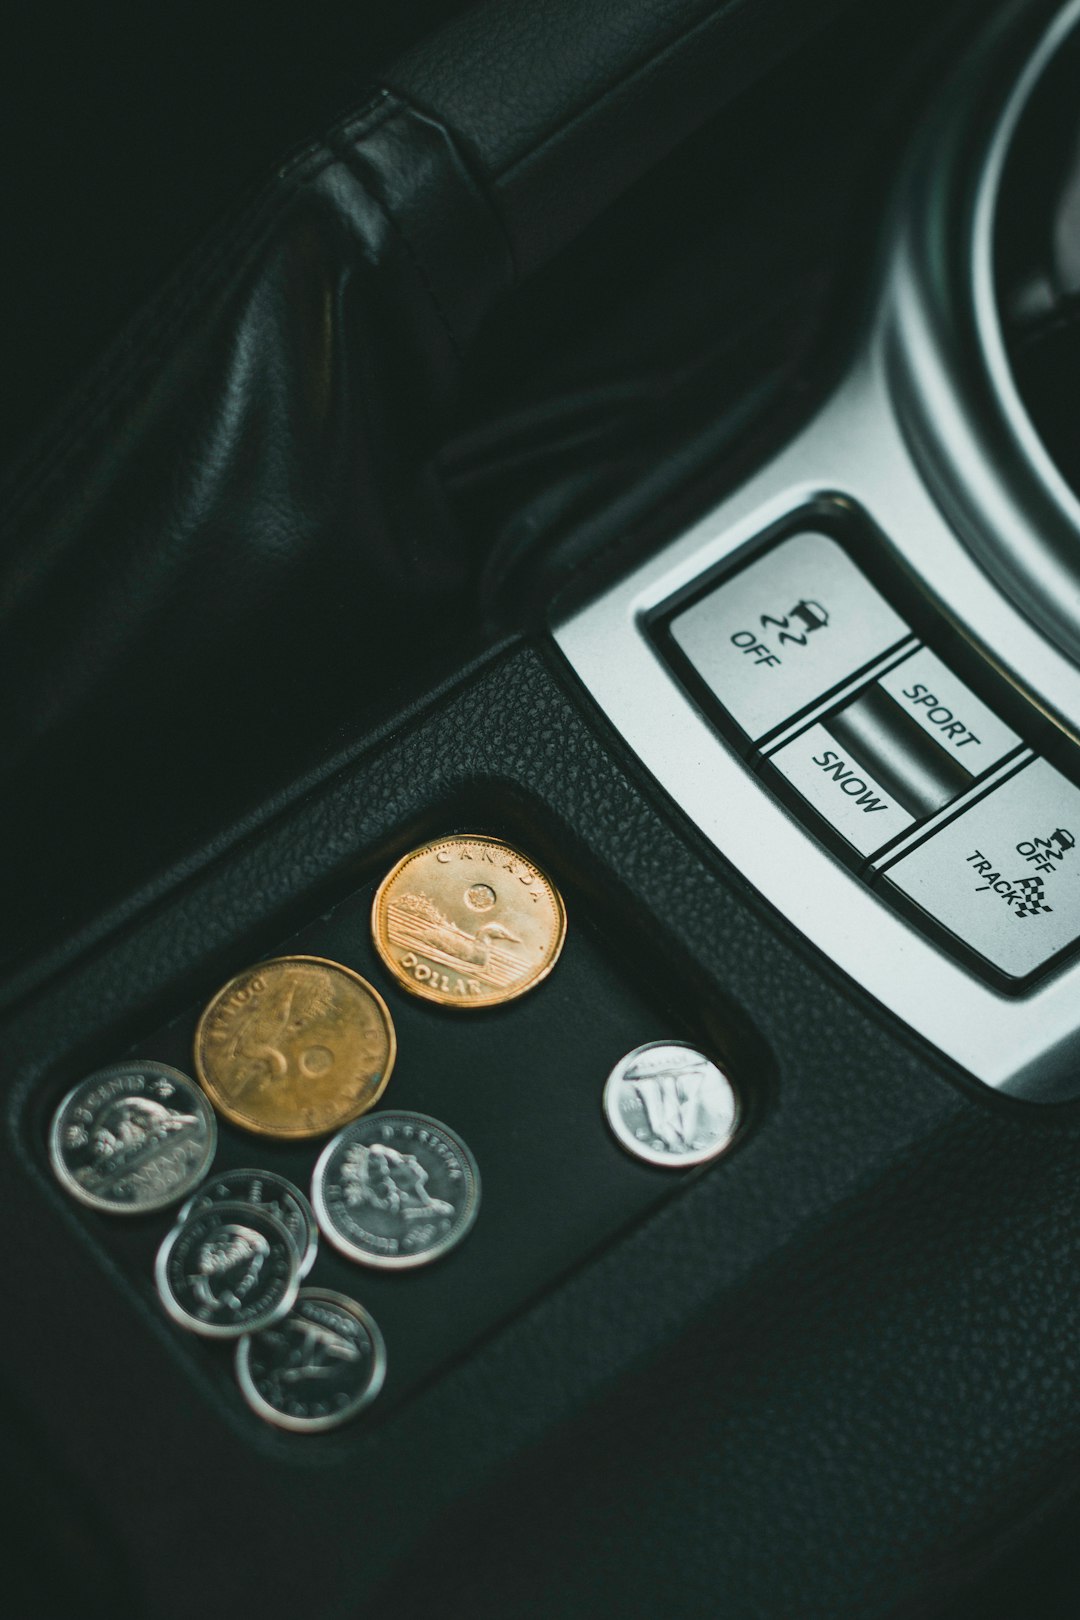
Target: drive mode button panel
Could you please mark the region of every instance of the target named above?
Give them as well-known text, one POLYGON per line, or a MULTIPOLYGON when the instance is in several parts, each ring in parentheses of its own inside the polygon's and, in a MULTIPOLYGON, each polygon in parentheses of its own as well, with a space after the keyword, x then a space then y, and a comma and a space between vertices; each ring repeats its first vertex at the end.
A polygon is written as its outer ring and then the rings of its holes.
POLYGON ((781 543, 673 618, 669 627, 673 639, 739 727, 755 742, 899 643, 910 633, 908 627, 871 585, 837 542, 823 534, 805 531, 781 543))
POLYGON ((887 870, 890 883, 1007 976, 1021 978, 1039 969, 1080 936, 1080 790, 1044 760, 1036 760, 975 804, 887 870))

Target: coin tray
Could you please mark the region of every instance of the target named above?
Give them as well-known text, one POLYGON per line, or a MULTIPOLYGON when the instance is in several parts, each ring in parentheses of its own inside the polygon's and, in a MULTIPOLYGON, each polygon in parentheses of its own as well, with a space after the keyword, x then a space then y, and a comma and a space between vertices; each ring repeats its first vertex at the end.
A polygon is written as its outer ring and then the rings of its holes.
MULTIPOLYGON (((437 1007, 399 988, 378 957, 369 934, 372 896, 389 863, 419 838, 398 848, 357 890, 290 938, 266 940, 263 950, 230 965, 234 972, 266 956, 298 952, 338 960, 366 977, 388 1002, 399 1039, 396 1067, 379 1106, 431 1114, 465 1137, 479 1164, 483 1192, 478 1220, 462 1246, 428 1267, 390 1275, 349 1262, 323 1238, 308 1282, 354 1296, 372 1313, 387 1339, 388 1371, 383 1395, 359 1421, 367 1425, 582 1261, 700 1174, 722 1174, 726 1159, 698 1170, 673 1171, 644 1165, 616 1145, 600 1107, 604 1082, 615 1062, 632 1047, 665 1037, 687 1040, 726 1062, 751 1113, 764 1103, 768 1062, 763 1046, 729 1007, 699 999, 694 984, 604 914, 596 898, 577 891, 571 875, 544 863, 566 899, 569 923, 565 949, 552 975, 533 991, 501 1007, 471 1012, 437 1007)), ((130 1286, 160 1310, 151 1281, 154 1256, 176 1213, 121 1219, 79 1211, 130 1286)), ((326 1139, 291 1144, 247 1133, 219 1116, 219 1144, 214 1170, 258 1166, 279 1173, 309 1194, 312 1169, 326 1139)), ((166 1024, 112 1057, 154 1057, 192 1074, 192 1043, 203 997, 166 1024)), ((199 1375, 217 1380, 241 1421, 259 1427, 231 1383, 231 1350, 176 1330, 176 1345, 199 1375)), ((513 838, 512 827, 469 826, 513 838)), ((436 824, 422 836, 436 836, 450 829, 436 824)))

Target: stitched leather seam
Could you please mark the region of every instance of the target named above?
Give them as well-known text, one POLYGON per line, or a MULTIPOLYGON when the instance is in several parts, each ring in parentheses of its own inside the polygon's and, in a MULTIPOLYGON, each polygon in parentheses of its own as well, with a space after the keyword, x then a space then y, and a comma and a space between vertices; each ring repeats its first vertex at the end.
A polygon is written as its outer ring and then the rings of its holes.
MULTIPOLYGON (((224 282, 254 256, 272 225, 293 197, 335 161, 335 154, 322 139, 311 143, 283 163, 240 214, 199 243, 180 268, 118 334, 83 382, 78 384, 55 420, 30 448, 6 484, 6 521, 16 527, 56 482, 73 453, 121 407, 156 364, 163 351, 216 278, 224 282)), ((351 115, 355 127, 382 109, 385 93, 379 90, 363 113, 351 115)))
POLYGON ((491 178, 476 160, 470 148, 447 123, 431 110, 422 106, 397 88, 387 91, 413 116, 436 126, 444 136, 458 161, 486 208, 505 249, 510 272, 509 280, 517 280, 518 268, 512 239, 491 184, 491 178))
POLYGON ((391 120, 396 111, 395 96, 385 87, 379 87, 366 107, 358 114, 350 114, 329 129, 325 138, 326 144, 335 149, 342 142, 350 143, 375 133, 391 120))
MULTIPOLYGON (((374 173, 364 173, 360 166, 362 153, 343 143, 336 147, 337 155, 349 169, 357 183, 378 210, 405 251, 459 360, 463 359, 463 351, 447 311, 444 307, 421 256, 414 247, 404 227, 379 189, 374 173)), ((397 103, 391 92, 386 92, 389 100, 395 103, 391 110, 394 116, 411 117, 411 109, 397 103)), ((389 121, 389 115, 380 122, 389 121)))

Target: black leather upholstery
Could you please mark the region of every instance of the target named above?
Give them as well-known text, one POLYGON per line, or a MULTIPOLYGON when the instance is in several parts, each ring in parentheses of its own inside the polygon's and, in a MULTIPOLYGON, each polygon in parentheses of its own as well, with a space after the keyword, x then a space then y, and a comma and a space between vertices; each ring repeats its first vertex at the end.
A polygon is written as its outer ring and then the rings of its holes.
POLYGON ((810 6, 795 0, 615 0, 585 6, 578 0, 543 0, 520 8, 488 0, 417 46, 389 72, 387 82, 437 115, 470 152, 504 222, 519 273, 525 275, 553 256, 587 222, 710 116, 842 11, 852 0, 830 0, 810 6))
MULTIPOLYGON (((350 730, 383 720, 492 638, 471 590, 482 564, 476 531, 462 527, 437 463, 477 334, 536 254, 521 233, 525 217, 548 220, 545 254, 575 233, 642 169, 832 11, 761 0, 705 13, 699 5, 628 8, 622 28, 586 6, 541 18, 530 6, 500 8, 504 104, 488 106, 483 128, 454 130, 387 90, 300 152, 240 211, 184 261, 169 284, 131 322, 13 471, 1 506, 5 547, 0 572, 0 761, 8 784, 2 829, 12 848, 43 851, 63 893, 49 893, 43 870, 22 867, 0 927, 0 950, 9 958, 151 874, 319 765, 350 730), (550 74, 536 76, 538 20, 560 41, 550 74), (508 161, 509 188, 481 165, 508 161), (650 138, 628 142, 626 119, 650 138), (729 67, 699 74, 729 52, 729 67)), ((496 69, 473 15, 432 44, 453 97, 496 69)), ((417 56, 399 77, 429 91, 435 80, 417 56)))
POLYGON ((93 878, 92 842, 127 821, 117 869, 169 839, 182 798, 170 776, 206 770, 199 793, 218 797, 218 825, 281 769, 302 769, 306 745, 325 750, 344 711, 376 713, 393 705, 403 672, 410 690, 429 677, 438 646, 437 611, 472 568, 436 482, 425 472, 462 357, 491 298, 508 277, 505 249, 487 204, 440 128, 384 92, 288 165, 238 219, 195 254, 103 359, 14 480, 5 508, 6 551, 0 607, 4 771, 21 789, 6 802, 7 834, 18 847, 92 837, 78 865, 93 878), (404 673, 391 648, 409 631, 413 650, 404 673), (124 809, 145 792, 148 799, 132 819, 124 809))
POLYGON ((247 192, 289 152, 363 104, 381 71, 405 49, 453 17, 469 0, 311 0, 302 8, 288 0, 186 0, 181 7, 148 6, 141 0, 113 0, 104 8, 68 7, 61 20, 31 0, 8 0, 6 48, 0 57, 0 134, 5 148, 5 229, 8 245, 0 272, 6 311, 3 376, 0 380, 0 458, 7 460, 40 426, 60 398, 204 234, 241 205, 247 192))

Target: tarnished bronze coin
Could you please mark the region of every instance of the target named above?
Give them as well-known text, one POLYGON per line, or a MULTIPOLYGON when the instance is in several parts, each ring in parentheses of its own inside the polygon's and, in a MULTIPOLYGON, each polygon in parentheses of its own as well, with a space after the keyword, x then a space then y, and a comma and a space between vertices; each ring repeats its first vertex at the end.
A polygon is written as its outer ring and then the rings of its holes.
POLYGON ((207 1005, 196 1031, 194 1061, 198 1078, 217 1109, 227 1118, 252 1132, 282 1138, 309 1138, 336 1130, 368 1110, 384 1091, 396 1057, 396 1038, 389 1010, 375 989, 356 972, 331 961, 307 955, 269 959, 232 978, 207 1005))
POLYGON ((505 842, 485 835, 459 835, 434 841, 404 856, 384 879, 375 896, 372 920, 374 942, 383 960, 400 983, 412 993, 445 1006, 479 1008, 505 1003, 527 992, 550 973, 563 947, 567 915, 559 892, 540 869, 505 842))

